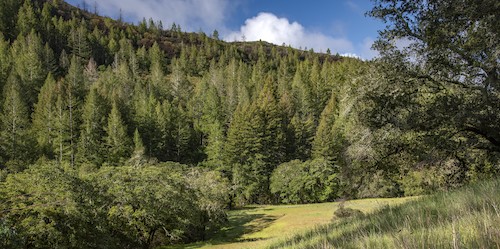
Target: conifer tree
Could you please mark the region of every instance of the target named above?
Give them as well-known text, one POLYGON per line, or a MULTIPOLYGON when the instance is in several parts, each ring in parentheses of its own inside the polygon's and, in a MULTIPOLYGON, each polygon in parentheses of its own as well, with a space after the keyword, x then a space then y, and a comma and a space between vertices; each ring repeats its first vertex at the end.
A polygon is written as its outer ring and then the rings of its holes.
MULTIPOLYGON (((66 76, 64 89, 65 91, 65 96, 61 98, 60 104, 64 103, 67 107, 67 117, 68 121, 69 135, 69 141, 70 163, 73 168, 75 166, 76 144, 78 136, 78 128, 80 124, 80 114, 81 104, 83 100, 85 93, 85 89, 83 73, 83 69, 79 59, 73 54, 70 67, 66 76)), ((63 127, 67 124, 64 124, 63 127)))
POLYGON ((101 166, 104 160, 104 156, 102 152, 105 151, 104 142, 106 122, 106 115, 108 112, 105 101, 99 94, 95 88, 92 88, 86 98, 84 106, 83 106, 81 131, 78 146, 78 161, 81 163, 88 163, 94 166, 101 166))
POLYGON ((0 3, 0 33, 4 34, 7 40, 15 39, 16 35, 16 27, 17 15, 21 2, 22 1, 16 0, 2 0, 0 3))
POLYGON ((57 104, 56 82, 51 73, 49 73, 42 88, 41 89, 38 97, 38 101, 35 105, 33 116, 33 133, 37 140, 39 149, 41 150, 42 154, 49 158, 53 158, 54 139, 57 135, 56 123, 57 121, 57 104))
POLYGON ((111 111, 108 118, 108 122, 106 130, 106 135, 105 140, 108 152, 106 161, 110 164, 115 166, 120 165, 124 163, 126 159, 130 157, 130 139, 127 134, 127 129, 122 118, 116 101, 113 101, 111 111))
POLYGON ((45 80, 48 72, 44 66, 43 53, 43 46, 40 37, 33 31, 25 37, 20 35, 14 43, 11 50, 13 61, 13 68, 21 80, 21 88, 25 95, 26 102, 30 110, 36 101, 39 91, 45 80))
POLYGON ((201 114, 197 125, 199 130, 204 134, 204 141, 201 142, 205 147, 205 153, 207 156, 207 162, 211 167, 218 168, 222 168, 224 144, 225 140, 223 124, 224 124, 224 119, 221 100, 214 86, 212 87, 204 81, 201 85, 203 86, 197 93, 195 97, 200 103, 201 114))
POLYGON ((88 32, 85 21, 83 20, 77 25, 73 25, 69 34, 68 45, 71 49, 71 53, 83 61, 88 61, 91 56, 91 46, 88 39, 88 32))
POLYGON ((271 167, 275 167, 284 160, 285 154, 285 149, 284 145, 285 137, 283 123, 283 117, 284 115, 276 99, 275 90, 273 87, 274 80, 270 77, 266 82, 263 89, 259 95, 259 97, 256 101, 258 111, 264 126, 257 129, 261 131, 262 137, 261 136, 262 142, 261 154, 265 155, 264 160, 265 162, 270 164, 271 167))
POLYGON ((4 40, 4 36, 0 31, 0 89, 3 89, 4 86, 10 73, 10 72, 12 65, 11 63, 12 59, 9 49, 9 42, 4 40))
POLYGON ((62 80, 56 83, 55 92, 56 97, 55 106, 55 119, 54 123, 55 131, 55 135, 53 143, 53 149, 56 158, 59 164, 66 162, 73 163, 74 155, 75 152, 74 143, 75 136, 74 138, 72 131, 72 122, 70 116, 68 101, 68 87, 66 83, 62 80))
POLYGON ((332 160, 335 152, 334 147, 335 139, 333 131, 334 127, 334 123, 336 119, 338 110, 337 109, 337 101, 336 96, 333 92, 326 106, 322 112, 319 123, 313 143, 312 154, 313 158, 324 158, 330 160, 332 160))
POLYGON ((175 142, 175 161, 185 163, 189 162, 193 158, 199 153, 198 148, 194 144, 194 134, 193 125, 191 121, 188 116, 188 114, 184 107, 179 104, 175 110, 174 122, 173 138, 175 142))
POLYGON ((147 159, 145 155, 145 148, 143 142, 143 141, 138 130, 139 129, 135 129, 133 140, 134 144, 134 151, 133 151, 130 159, 129 159, 127 163, 131 165, 136 167, 144 165, 147 161, 147 159))
POLYGON ((181 65, 184 63, 180 61, 175 59, 172 62, 171 68, 172 72, 170 76, 170 85, 171 95, 174 102, 180 104, 185 107, 190 96, 193 88, 187 78, 184 70, 181 65))
POLYGON ((7 162, 7 166, 11 168, 14 171, 22 170, 34 155, 35 151, 31 148, 33 144, 29 132, 30 126, 28 109, 21 95, 20 79, 15 74, 11 74, 4 88, 4 98, 1 116, 0 146, 9 161, 7 162))
POLYGON ((16 26, 18 35, 22 35, 25 36, 29 34, 30 32, 35 31, 39 31, 39 26, 38 28, 39 21, 37 15, 34 8, 33 9, 32 1, 24 1, 24 2, 20 9, 19 10, 17 17, 17 21, 16 26))

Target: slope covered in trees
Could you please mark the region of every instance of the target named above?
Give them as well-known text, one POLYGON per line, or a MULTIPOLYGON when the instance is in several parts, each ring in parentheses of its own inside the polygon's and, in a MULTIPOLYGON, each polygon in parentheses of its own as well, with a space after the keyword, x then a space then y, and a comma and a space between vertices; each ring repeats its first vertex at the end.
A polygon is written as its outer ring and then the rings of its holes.
POLYGON ((420 0, 402 4, 397 1, 378 1, 370 15, 391 21, 394 26, 384 32, 376 45, 382 54, 381 59, 369 62, 258 42, 248 43, 227 43, 201 33, 184 33, 177 24, 166 30, 161 23, 151 20, 132 25, 77 9, 61 1, 25 0, 7 0, 0 2, 0 170, 0 240, 3 247, 143 247, 202 239, 225 221, 224 209, 254 203, 310 203, 346 198, 379 197, 426 194, 436 190, 452 188, 496 175, 499 170, 499 155, 498 30, 491 26, 491 15, 475 16, 481 7, 462 3, 453 9, 437 3, 430 12, 420 0), (415 43, 403 50, 392 45, 396 39, 409 39, 415 43), (434 23, 438 9, 444 23, 434 23), (461 24, 453 18, 467 12, 461 24), (400 18, 417 12, 421 15, 410 18, 400 18))

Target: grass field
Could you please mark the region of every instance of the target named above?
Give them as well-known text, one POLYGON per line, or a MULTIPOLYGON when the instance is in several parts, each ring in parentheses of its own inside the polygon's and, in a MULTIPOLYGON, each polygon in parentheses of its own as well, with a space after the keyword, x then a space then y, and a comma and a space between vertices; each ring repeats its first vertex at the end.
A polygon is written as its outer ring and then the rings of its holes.
POLYGON ((271 249, 286 248, 296 249, 351 248, 485 248, 500 248, 500 180, 479 183, 457 191, 441 193, 422 197, 398 206, 389 206, 377 211, 373 214, 345 219, 285 238, 275 241, 267 248, 271 249))
MULTIPOLYGON (((317 226, 328 224, 332 221, 333 213, 338 208, 338 203, 322 203, 320 204, 292 205, 266 206, 250 206, 242 209, 229 211, 229 224, 219 232, 211 236, 207 242, 184 245, 180 245, 173 247, 164 247, 163 249, 169 249, 188 248, 192 249, 199 248, 219 248, 223 249, 250 248, 263 248, 275 242, 281 238, 290 237, 312 229, 317 226)), ((345 207, 358 209, 366 213, 372 212, 378 208, 388 205, 400 204, 407 201, 409 198, 395 198, 393 199, 368 199, 348 201, 345 203, 345 207)))

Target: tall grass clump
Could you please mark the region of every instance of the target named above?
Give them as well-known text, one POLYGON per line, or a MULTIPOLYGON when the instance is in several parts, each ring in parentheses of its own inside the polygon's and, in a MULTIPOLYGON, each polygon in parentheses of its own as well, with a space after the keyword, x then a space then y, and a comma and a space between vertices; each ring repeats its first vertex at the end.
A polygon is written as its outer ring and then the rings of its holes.
POLYGON ((467 187, 453 192, 442 192, 427 196, 421 197, 398 206, 387 206, 372 214, 341 219, 335 221, 328 225, 322 226, 280 241, 268 247, 269 249, 284 248, 384 248, 500 248, 500 196, 500 179, 476 184, 467 187))

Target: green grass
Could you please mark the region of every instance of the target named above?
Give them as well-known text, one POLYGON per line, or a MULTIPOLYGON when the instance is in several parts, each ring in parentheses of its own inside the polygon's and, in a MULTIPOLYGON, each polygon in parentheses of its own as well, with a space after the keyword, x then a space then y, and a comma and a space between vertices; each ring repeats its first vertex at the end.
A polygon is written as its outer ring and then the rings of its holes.
POLYGON ((415 199, 399 206, 388 206, 372 214, 359 217, 345 219, 285 238, 275 242, 266 248, 272 249, 283 248, 301 249, 306 248, 456 248, 500 248, 500 180, 480 183, 454 192, 440 193, 415 199))
MULTIPOLYGON (((161 249, 196 248, 219 248, 223 249, 258 248, 263 248, 284 237, 289 237, 312 229, 317 226, 328 224, 332 221, 333 213, 338 208, 338 203, 323 203, 319 204, 293 205, 283 205, 249 206, 242 209, 230 211, 228 224, 224 227, 218 233, 211 235, 208 241, 193 244, 164 247, 161 249)), ((365 213, 369 213, 381 207, 405 202, 410 198, 395 198, 391 199, 368 199, 347 201, 344 206, 360 210, 365 213)))

